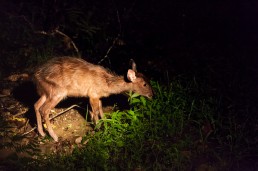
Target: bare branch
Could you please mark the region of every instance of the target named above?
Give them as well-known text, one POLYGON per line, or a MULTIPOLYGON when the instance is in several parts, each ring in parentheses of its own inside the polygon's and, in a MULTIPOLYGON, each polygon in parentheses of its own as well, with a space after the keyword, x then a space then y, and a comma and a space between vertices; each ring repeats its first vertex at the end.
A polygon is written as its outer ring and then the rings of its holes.
POLYGON ((62 111, 55 115, 49 118, 49 120, 51 120, 64 113, 70 110, 75 107, 77 107, 81 108, 81 107, 77 105, 73 105, 71 106, 63 111, 62 111))
POLYGON ((70 37, 64 33, 60 31, 57 29, 55 29, 54 32, 61 35, 65 37, 68 41, 67 43, 70 43, 72 45, 76 52, 78 56, 80 56, 79 51, 77 47, 70 37))
POLYGON ((105 56, 98 62, 98 64, 102 63, 107 57, 108 59, 108 56, 113 47, 118 43, 119 44, 121 44, 117 42, 120 42, 120 39, 119 38, 121 34, 122 30, 121 21, 120 20, 120 16, 118 10, 117 11, 117 18, 119 25, 119 32, 115 39, 113 40, 112 44, 107 51, 105 56))
POLYGON ((107 51, 106 55, 98 62, 98 64, 102 63, 107 57, 108 59, 108 56, 110 52, 115 45, 118 39, 119 39, 119 34, 115 39, 112 44, 107 51))
MULTIPOLYGON (((50 117, 50 121, 51 120, 64 113, 70 110, 75 107, 77 107, 81 108, 81 107, 77 105, 73 105, 63 111, 60 112, 54 116, 50 117)), ((26 135, 30 133, 36 129, 37 127, 36 126, 34 127, 30 130, 22 134, 22 135, 26 135)))

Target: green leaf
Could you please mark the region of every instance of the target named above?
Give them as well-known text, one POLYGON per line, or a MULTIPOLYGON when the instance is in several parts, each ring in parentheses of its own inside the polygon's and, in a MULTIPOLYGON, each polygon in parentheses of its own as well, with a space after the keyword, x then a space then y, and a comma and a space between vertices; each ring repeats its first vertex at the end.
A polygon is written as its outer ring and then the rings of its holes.
POLYGON ((133 93, 131 97, 131 98, 135 98, 141 95, 138 94, 136 93, 133 93))

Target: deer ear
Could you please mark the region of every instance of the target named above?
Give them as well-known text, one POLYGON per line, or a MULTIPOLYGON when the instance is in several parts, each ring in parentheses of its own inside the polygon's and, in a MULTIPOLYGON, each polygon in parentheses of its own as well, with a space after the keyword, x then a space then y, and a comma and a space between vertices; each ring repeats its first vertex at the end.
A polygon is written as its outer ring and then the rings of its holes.
POLYGON ((132 66, 132 70, 136 72, 137 72, 136 65, 135 61, 132 59, 130 59, 130 63, 132 66))
POLYGON ((134 71, 131 69, 129 69, 127 73, 127 78, 132 82, 134 82, 136 79, 136 75, 135 71, 134 71))

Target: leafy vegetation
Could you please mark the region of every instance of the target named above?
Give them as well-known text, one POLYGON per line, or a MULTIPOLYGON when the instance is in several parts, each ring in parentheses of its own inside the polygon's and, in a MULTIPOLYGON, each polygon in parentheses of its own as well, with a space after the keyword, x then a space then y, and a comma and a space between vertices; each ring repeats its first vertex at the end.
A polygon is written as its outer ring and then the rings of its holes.
MULTIPOLYGON (((6 160, 0 162, 0 171, 2 166, 7 166, 15 170, 113 170, 177 170, 196 169, 200 166, 212 170, 246 170, 246 167, 257 167, 258 142, 257 135, 258 131, 256 69, 255 55, 256 49, 251 46, 254 40, 254 36, 248 41, 248 35, 241 38, 237 23, 240 13, 236 15, 228 10, 227 3, 220 11, 221 4, 204 3, 203 10, 199 10, 202 2, 189 4, 184 1, 172 1, 167 4, 153 0, 147 3, 132 1, 103 2, 87 1, 37 1, 29 0, 25 2, 6 1, 8 8, 3 8, 0 14, 1 23, 0 48, 0 78, 5 78, 8 73, 20 71, 45 61, 55 55, 72 55, 77 54, 71 45, 70 38, 74 41, 83 57, 91 56, 90 60, 97 62, 105 55, 112 56, 112 63, 118 71, 124 69, 126 58, 135 57, 147 61, 150 75, 154 75, 155 80, 164 81, 160 78, 163 74, 167 76, 184 74, 188 77, 197 77, 191 80, 180 77, 176 77, 165 86, 156 82, 151 82, 156 93, 154 99, 148 100, 135 94, 129 94, 130 109, 123 111, 118 110, 110 113, 95 126, 94 130, 83 137, 83 142, 74 149, 72 154, 43 155, 37 150, 38 145, 36 141, 27 141, 25 136, 16 133, 6 120, 0 114, 0 150, 8 148, 14 150, 14 155, 6 160), (113 46, 116 38, 121 44, 127 44, 121 48, 113 46), (27 158, 19 156, 24 152, 34 157, 27 158), (210 13, 215 6, 219 10, 210 13), (107 53, 110 47, 114 47, 111 53, 107 53), (56 29, 65 35, 55 33, 56 29), (17 143, 24 140, 24 144, 17 143), (232 16, 227 17, 229 12, 232 16)), ((241 16, 238 21, 246 19, 241 16)))
POLYGON ((1 170, 5 170, 5 168, 9 168, 10 170, 15 169, 15 170, 20 169, 22 168, 26 160, 31 160, 31 156, 36 156, 40 154, 39 145, 37 140, 35 139, 30 139, 17 131, 16 127, 9 121, 11 120, 6 120, 7 116, 6 118, 3 113, 1 113, 0 118, 0 149, 1 157, 3 157, 0 162, 0 166, 1 170))
POLYGON ((132 170, 136 169, 151 170, 186 170, 191 168, 195 168, 194 161, 202 156, 206 156, 206 160, 202 162, 208 167, 223 170, 230 168, 233 161, 239 161, 246 155, 256 155, 250 151, 257 151, 250 137, 245 136, 247 132, 247 120, 237 127, 234 116, 228 116, 226 120, 222 115, 218 115, 218 102, 215 97, 205 96, 201 92, 200 87, 196 81, 183 81, 178 79, 173 81, 169 86, 161 86, 156 82, 152 82, 155 92, 155 99, 149 100, 136 94, 129 94, 130 109, 123 111, 118 110, 111 113, 106 113, 105 118, 99 121, 93 132, 89 132, 83 139, 83 143, 78 145, 71 154, 46 155, 30 160, 22 160, 23 164, 23 169, 32 170, 36 169, 65 170, 132 170), (244 140, 245 144, 241 144, 244 140))

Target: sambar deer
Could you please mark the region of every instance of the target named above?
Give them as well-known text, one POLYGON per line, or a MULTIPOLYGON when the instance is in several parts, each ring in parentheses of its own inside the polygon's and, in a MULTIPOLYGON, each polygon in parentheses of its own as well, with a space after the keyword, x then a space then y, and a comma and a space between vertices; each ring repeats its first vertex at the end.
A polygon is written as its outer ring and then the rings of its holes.
POLYGON ((58 137, 53 130, 50 121, 49 116, 50 112, 59 102, 67 97, 89 97, 89 101, 91 106, 91 119, 95 122, 99 121, 99 117, 103 118, 103 114, 101 98, 110 96, 112 94, 118 94, 124 92, 131 91, 152 99, 153 93, 151 86, 143 74, 137 72, 135 63, 132 59, 132 69, 127 70, 127 79, 123 76, 117 76, 101 66, 92 64, 81 59, 72 57, 60 57, 52 59, 37 69, 33 76, 33 80, 36 85, 38 93, 40 97, 38 101, 34 105, 37 121, 38 131, 41 136, 45 136, 42 124, 42 117, 43 117, 50 135, 55 141, 58 141, 58 137))

